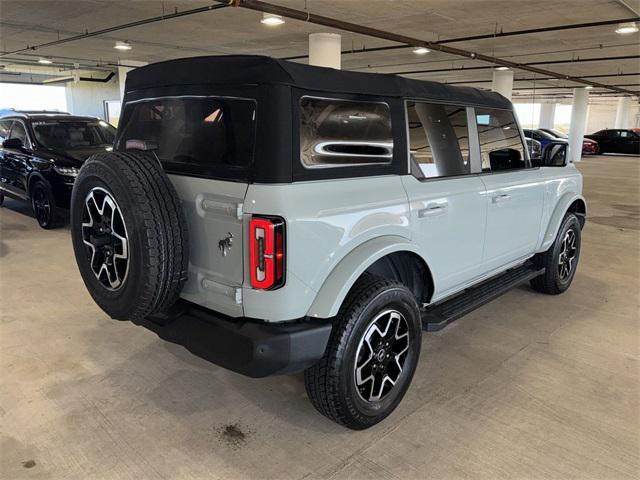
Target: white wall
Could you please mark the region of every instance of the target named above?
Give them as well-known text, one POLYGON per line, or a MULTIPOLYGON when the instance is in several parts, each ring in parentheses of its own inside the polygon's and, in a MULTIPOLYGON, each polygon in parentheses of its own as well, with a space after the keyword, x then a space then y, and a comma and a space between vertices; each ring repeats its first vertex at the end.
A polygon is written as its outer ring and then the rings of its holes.
POLYGON ((105 119, 104 100, 120 100, 120 93, 117 79, 115 78, 106 83, 86 82, 71 83, 67 84, 66 90, 67 108, 70 113, 78 115, 84 115, 97 117, 105 119))
MULTIPOLYGON (((592 133, 607 128, 614 128, 616 116, 617 99, 615 98, 604 100, 593 100, 589 107, 587 120, 586 133, 592 133)), ((637 102, 633 102, 630 109, 629 120, 625 128, 633 128, 638 127, 638 120, 639 108, 637 102)))

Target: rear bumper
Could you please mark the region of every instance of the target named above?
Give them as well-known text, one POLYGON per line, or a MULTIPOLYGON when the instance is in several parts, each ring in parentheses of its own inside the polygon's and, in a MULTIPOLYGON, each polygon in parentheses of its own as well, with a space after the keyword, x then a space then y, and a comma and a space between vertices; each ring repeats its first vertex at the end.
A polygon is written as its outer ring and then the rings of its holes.
POLYGON ((266 323, 249 319, 232 319, 183 301, 180 313, 165 326, 148 319, 135 322, 152 331, 164 340, 181 345, 195 355, 215 364, 244 375, 255 378, 299 372, 315 364, 323 356, 331 330, 331 322, 307 319, 280 323, 266 323))

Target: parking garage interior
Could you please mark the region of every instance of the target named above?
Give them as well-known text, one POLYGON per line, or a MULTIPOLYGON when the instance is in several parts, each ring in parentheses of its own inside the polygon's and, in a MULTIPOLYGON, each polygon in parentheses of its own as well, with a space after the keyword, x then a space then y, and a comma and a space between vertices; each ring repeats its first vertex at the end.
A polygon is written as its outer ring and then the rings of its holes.
POLYGON ((163 60, 208 55, 260 55, 348 71, 393 74, 409 78, 495 91, 512 101, 522 129, 552 129, 566 136, 569 159, 583 175, 588 209, 579 268, 571 289, 559 296, 540 296, 525 284, 453 322, 440 332, 424 332, 418 370, 402 403, 390 418, 366 431, 348 431, 318 414, 307 400, 302 374, 251 379, 209 363, 131 323, 112 320, 96 305, 85 288, 75 262, 68 219, 57 230, 40 229, 30 203, 6 196, 0 211, 0 474, 4 478, 188 479, 205 478, 378 478, 401 479, 436 478, 573 478, 616 479, 639 478, 640 457, 640 152, 583 151, 587 137, 601 131, 640 132, 640 2, 635 0, 537 1, 352 0, 192 1, 30 1, 0 0, 0 110, 67 112, 118 126, 128 72, 163 60))

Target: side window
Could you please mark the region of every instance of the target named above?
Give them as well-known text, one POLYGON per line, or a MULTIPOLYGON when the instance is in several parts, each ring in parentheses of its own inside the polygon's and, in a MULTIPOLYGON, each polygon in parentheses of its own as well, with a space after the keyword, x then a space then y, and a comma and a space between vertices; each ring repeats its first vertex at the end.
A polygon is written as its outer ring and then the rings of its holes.
POLYGON ((308 97, 301 97, 300 102, 300 155, 303 165, 309 168, 316 168, 391 163, 393 155, 393 141, 390 110, 388 104, 382 103, 308 97))
POLYGON ((17 138, 21 140, 24 145, 28 145, 28 139, 26 131, 24 125, 19 121, 15 121, 12 126, 10 134, 10 138, 17 138))
POLYGON ((1 121, 0 122, 0 142, 2 142, 8 138, 11 124, 11 120, 3 120, 1 121))
POLYGON ((526 168, 524 149, 519 130, 513 112, 505 110, 478 108, 475 109, 481 154, 482 170, 486 172, 526 168))
POLYGON ((424 176, 430 178, 470 174, 469 147, 469 132, 466 111, 466 107, 418 102, 407 102, 407 112, 410 156, 419 166, 424 176))

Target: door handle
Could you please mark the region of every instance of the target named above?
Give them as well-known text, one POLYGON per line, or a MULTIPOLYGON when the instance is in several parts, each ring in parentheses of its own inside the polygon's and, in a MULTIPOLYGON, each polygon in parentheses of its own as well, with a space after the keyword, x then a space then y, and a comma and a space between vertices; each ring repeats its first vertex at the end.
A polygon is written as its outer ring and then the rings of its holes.
POLYGON ((492 202, 495 203, 500 203, 511 199, 511 195, 507 194, 500 194, 492 197, 492 202))
POLYGON ((437 203, 427 204, 426 208, 418 210, 418 217, 423 218, 427 216, 433 216, 440 215, 446 213, 448 206, 448 202, 442 202, 441 203, 437 203))

